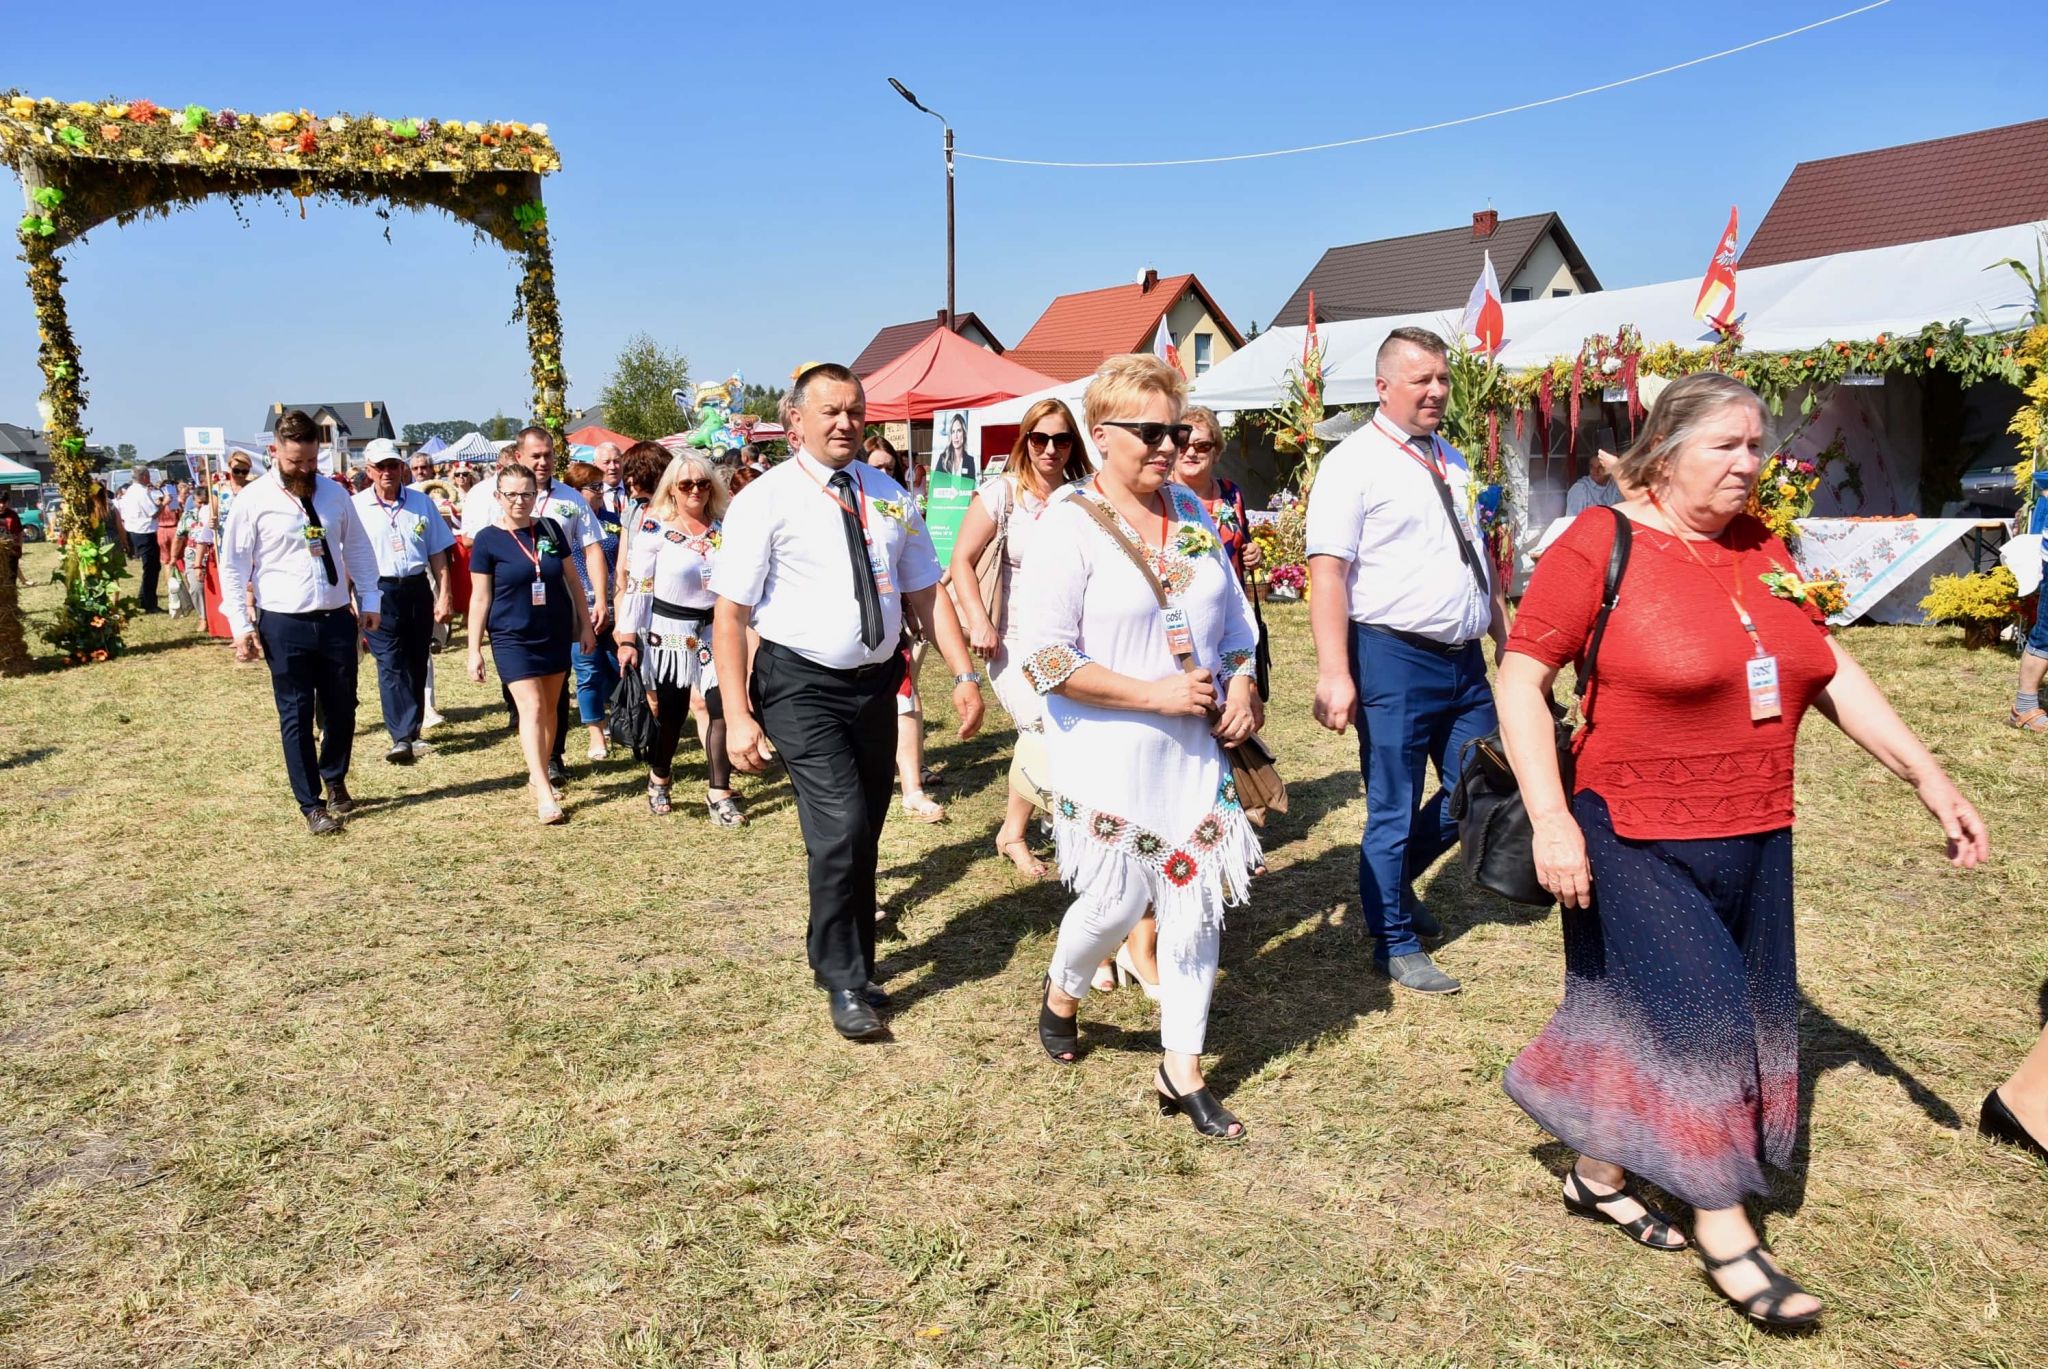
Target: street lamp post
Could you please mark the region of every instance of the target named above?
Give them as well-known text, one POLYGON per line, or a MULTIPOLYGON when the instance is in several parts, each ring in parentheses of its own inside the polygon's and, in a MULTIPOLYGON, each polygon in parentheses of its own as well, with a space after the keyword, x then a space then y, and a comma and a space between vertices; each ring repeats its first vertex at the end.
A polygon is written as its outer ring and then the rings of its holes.
POLYGON ((955 331, 956 314, 955 301, 956 262, 955 253, 955 200, 954 133, 944 116, 926 107, 897 78, 889 77, 889 84, 906 101, 915 108, 939 120, 944 128, 944 152, 946 172, 946 250, 947 254, 945 323, 948 331, 955 331))

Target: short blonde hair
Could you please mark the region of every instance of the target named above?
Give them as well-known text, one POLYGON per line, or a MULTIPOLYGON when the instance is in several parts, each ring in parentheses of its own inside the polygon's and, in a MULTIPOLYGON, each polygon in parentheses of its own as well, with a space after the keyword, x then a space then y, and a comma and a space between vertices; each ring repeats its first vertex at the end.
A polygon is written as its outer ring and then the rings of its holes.
POLYGON ((1767 440, 1769 435, 1769 413, 1762 399, 1745 384, 1721 372, 1707 371, 1687 375, 1669 384, 1658 396, 1639 435, 1615 463, 1613 475, 1629 488, 1648 488, 1658 482, 1671 457, 1694 436, 1700 426, 1730 406, 1753 405, 1763 422, 1767 440))
POLYGON ((1108 358, 1096 372, 1084 393, 1084 413, 1087 426, 1091 429, 1131 411, 1146 395, 1164 395, 1172 401, 1176 422, 1180 416, 1188 389, 1187 380, 1180 372, 1155 355, 1147 353, 1131 353, 1108 358))
POLYGON ((1196 405, 1184 408, 1180 420, 1194 426, 1198 424, 1207 427, 1220 447, 1225 437, 1224 429, 1213 410, 1205 406, 1196 405))
POLYGON ((696 451, 686 450, 674 456, 660 478, 648 505, 648 516, 663 521, 674 517, 678 510, 676 487, 679 481, 693 474, 710 482, 706 512, 707 519, 713 522, 720 521, 730 499, 725 482, 711 463, 696 451))

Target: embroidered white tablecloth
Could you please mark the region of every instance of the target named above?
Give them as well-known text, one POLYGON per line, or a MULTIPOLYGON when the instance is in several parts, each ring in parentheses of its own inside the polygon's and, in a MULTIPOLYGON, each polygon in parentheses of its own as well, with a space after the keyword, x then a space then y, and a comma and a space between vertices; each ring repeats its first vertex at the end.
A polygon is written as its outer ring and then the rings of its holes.
POLYGON ((1918 606, 1935 574, 1966 574, 1973 569, 1967 538, 1979 529, 1992 537, 2004 525, 1996 520, 1919 518, 1886 520, 1808 518, 1798 521, 1799 538, 1793 548, 1803 578, 1841 578, 1849 594, 1847 609, 1829 618, 1830 624, 1841 625, 1863 619, 1886 624, 1918 624, 1925 621, 1918 606))

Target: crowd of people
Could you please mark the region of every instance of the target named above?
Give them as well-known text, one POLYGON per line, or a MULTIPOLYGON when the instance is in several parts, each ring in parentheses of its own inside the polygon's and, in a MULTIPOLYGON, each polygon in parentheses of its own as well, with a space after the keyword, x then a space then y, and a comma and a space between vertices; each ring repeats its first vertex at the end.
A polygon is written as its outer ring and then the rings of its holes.
MULTIPOLYGON (((1223 430, 1164 361, 1135 354, 1106 361, 1074 413, 1058 399, 1035 403, 969 508, 946 566, 925 527, 914 466, 866 428, 861 383, 842 365, 804 368, 785 400, 792 454, 770 468, 641 444, 559 469, 551 434, 529 427, 483 481, 455 482, 374 443, 360 493, 317 474, 317 428, 299 412, 278 420, 270 474, 195 501, 213 512, 172 524, 219 567, 218 605, 241 658, 269 663, 290 787, 311 832, 338 832, 347 819, 359 638, 375 657, 392 763, 425 754, 435 635, 466 614, 468 677, 501 681, 538 822, 562 822, 570 695, 596 761, 621 694, 644 703, 648 813, 674 812, 677 753, 691 717, 705 748, 704 814, 723 829, 746 825, 736 777, 785 771, 807 850, 808 959, 834 1031, 853 1041, 886 1036, 889 1001, 875 958, 877 841, 899 786, 906 815, 928 816, 918 664, 927 646, 943 656, 961 738, 983 723, 983 663, 1016 737, 994 853, 1023 879, 1057 878, 1072 894, 1036 999, 1036 1036, 1051 1062, 1079 1063, 1087 995, 1135 983, 1159 1003, 1161 1054, 1150 1082, 1161 1111, 1226 1142, 1248 1129, 1210 1090, 1201 1067, 1227 909, 1256 896, 1265 809, 1250 804, 1240 768, 1267 715, 1266 634, 1246 576, 1260 564, 1242 491, 1216 474, 1223 430)), ((1318 723, 1340 734, 1355 727, 1367 803, 1358 856, 1359 907, 1374 966, 1395 988, 1436 997, 1462 988, 1429 954, 1443 927, 1415 884, 1459 839, 1450 803, 1471 745, 1497 735, 1527 808, 1536 876, 1562 907, 1566 992, 1555 1015, 1506 1070, 1507 1095, 1575 1153, 1561 1202, 1655 1251, 1693 1250, 1720 1294, 1761 1325, 1803 1327, 1822 1310, 1762 1246, 1745 1208, 1791 1160, 1799 1090, 1791 828, 1796 732, 1814 710, 1916 790, 1958 867, 1988 857, 1983 821, 1808 603, 1777 588, 1792 555, 1744 508, 1769 448, 1765 406, 1740 382, 1711 372, 1671 383, 1628 448, 1603 464, 1569 529, 1545 551, 1514 615, 1473 513, 1467 462, 1442 435, 1451 367, 1434 333, 1397 328, 1377 352, 1375 415, 1324 457, 1306 521, 1318 723), (1562 760, 1551 692, 1567 664, 1584 682, 1581 725, 1562 760), (1690 1208, 1689 1223, 1653 1209, 1638 1178, 1690 1208)), ((1984 1106, 1983 1130, 2048 1158, 2048 1035, 1984 1106)), ((145 483, 119 509, 136 547, 161 517, 145 483)))

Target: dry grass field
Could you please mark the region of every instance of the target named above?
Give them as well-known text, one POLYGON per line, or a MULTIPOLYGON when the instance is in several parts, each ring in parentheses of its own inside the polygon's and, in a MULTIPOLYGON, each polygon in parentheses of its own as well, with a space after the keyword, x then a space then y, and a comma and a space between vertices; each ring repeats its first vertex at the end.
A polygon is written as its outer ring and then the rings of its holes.
MULTIPOLYGON (((1425 889, 1448 928, 1440 959, 1469 989, 1448 1002, 1394 996, 1371 974, 1353 884, 1362 807, 1353 746, 1313 727, 1305 615, 1276 606, 1276 740, 1295 807, 1268 835, 1272 871, 1230 923, 1212 1033, 1212 1079, 1252 1132, 1244 1146, 1207 1144, 1148 1105, 1155 1021, 1134 991, 1087 1004, 1080 1068, 1052 1068, 1032 1037, 1034 994, 1064 901, 993 855, 1007 739, 935 740, 952 820, 937 828, 892 821, 883 842, 884 968, 897 998, 891 1043, 855 1047, 833 1038, 803 962, 800 842, 786 782, 749 782, 750 830, 719 832, 692 806, 654 821, 629 760, 588 767, 572 744, 571 824, 537 830, 495 696, 444 657, 440 753, 407 770, 382 763, 373 674, 365 663, 354 820, 338 840, 306 836, 285 787, 266 675, 163 617, 135 625, 136 654, 107 666, 0 683, 0 1365, 377 1365, 694 1366, 2043 1365, 2048 1354, 2048 1170, 1975 1137, 1977 1103, 2034 1039, 2048 967, 2048 751, 1997 726, 2013 658, 1959 650, 1952 630, 1865 629, 1845 635, 1989 817, 1996 851, 1988 869, 1953 872, 1910 794, 1815 717, 1802 748, 1799 842, 1808 1139, 1765 1220, 1775 1250, 1830 1306, 1823 1330, 1787 1341, 1747 1329, 1686 1259, 1651 1254, 1563 1213, 1556 1192, 1564 1156, 1500 1092, 1503 1067, 1554 1007, 1562 977, 1556 919, 1478 895, 1448 861, 1425 889)), ((688 752, 676 793, 695 796, 700 755, 688 752)))

